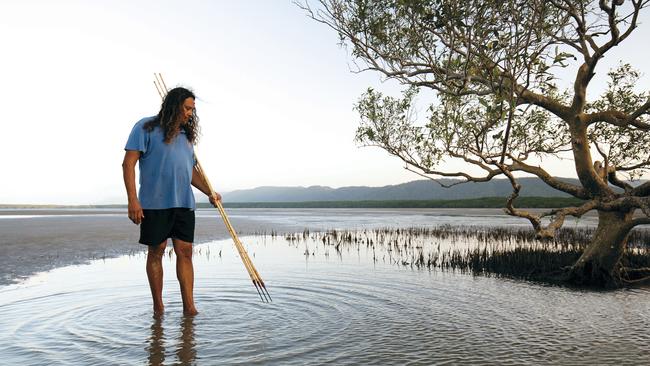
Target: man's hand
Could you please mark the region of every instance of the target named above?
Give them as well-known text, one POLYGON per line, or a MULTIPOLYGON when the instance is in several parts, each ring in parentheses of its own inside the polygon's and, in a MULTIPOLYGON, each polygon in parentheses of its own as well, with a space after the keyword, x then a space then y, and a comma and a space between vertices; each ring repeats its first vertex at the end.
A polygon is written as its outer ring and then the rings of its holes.
POLYGON ((134 224, 139 225, 144 217, 143 211, 141 206, 138 200, 137 199, 135 200, 129 200, 128 207, 128 216, 129 218, 134 224))
POLYGON ((217 201, 221 201, 221 197, 222 198, 220 194, 216 192, 214 192, 212 196, 209 196, 209 200, 211 204, 215 207, 217 207, 217 201))

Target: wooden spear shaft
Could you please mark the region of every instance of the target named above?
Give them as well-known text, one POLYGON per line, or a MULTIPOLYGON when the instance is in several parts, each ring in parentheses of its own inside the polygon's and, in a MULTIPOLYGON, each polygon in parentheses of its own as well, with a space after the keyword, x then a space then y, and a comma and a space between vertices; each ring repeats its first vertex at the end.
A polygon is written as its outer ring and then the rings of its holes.
MULTIPOLYGON (((243 245, 239 239, 220 201, 216 201, 217 208, 221 215, 225 225, 229 232, 232 238, 236 248, 249 275, 261 299, 267 302, 271 301, 271 297, 266 288, 264 283, 256 269, 253 265, 251 260, 243 245)), ((210 196, 214 196, 215 192, 197 157, 195 156, 197 170, 208 187, 210 192, 210 196)))
MULTIPOLYGON (((244 247, 231 224, 227 215, 220 201, 217 201, 217 208, 235 244, 235 246, 250 277, 262 301, 268 302, 272 301, 271 297, 261 277, 254 266, 244 247)), ((167 92, 167 88, 161 73, 154 73, 155 80, 154 84, 159 94, 163 100, 167 92)), ((210 192, 210 196, 214 196, 215 192, 196 155, 194 155, 197 170, 208 187, 210 192)))

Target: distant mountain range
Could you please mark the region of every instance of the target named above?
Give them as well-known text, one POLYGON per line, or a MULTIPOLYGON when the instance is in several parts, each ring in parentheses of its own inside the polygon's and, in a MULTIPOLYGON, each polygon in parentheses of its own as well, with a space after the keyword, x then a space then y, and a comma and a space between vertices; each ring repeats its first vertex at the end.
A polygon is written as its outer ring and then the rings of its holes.
MULTIPOLYGON (((277 187, 263 186, 252 189, 232 191, 224 194, 223 199, 224 203, 231 202, 294 202, 317 201, 356 201, 379 200, 454 200, 487 197, 505 197, 511 194, 512 188, 507 179, 494 179, 488 182, 478 183, 471 182, 457 185, 450 188, 441 187, 438 183, 430 180, 419 180, 401 184, 378 187, 356 186, 334 188, 323 186, 299 187, 277 187)), ((520 178, 519 181, 522 186, 520 197, 568 197, 569 195, 551 188, 538 178, 520 178)), ((569 183, 578 184, 577 179, 567 178, 558 178, 569 183)), ((439 180, 447 185, 459 181, 452 179, 439 180)))

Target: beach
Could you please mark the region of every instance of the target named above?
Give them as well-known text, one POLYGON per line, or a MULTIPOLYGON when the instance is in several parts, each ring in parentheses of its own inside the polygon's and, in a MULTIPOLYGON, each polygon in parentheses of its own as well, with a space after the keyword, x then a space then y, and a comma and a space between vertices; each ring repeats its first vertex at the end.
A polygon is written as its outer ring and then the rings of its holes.
MULTIPOLYGON (((139 228, 129 220, 125 208, 99 208, 11 209, 0 209, 0 247, 3 251, 0 261, 0 286, 10 284, 37 273, 69 265, 86 263, 94 259, 110 258, 145 251, 147 247, 138 243, 139 228)), ((299 232, 304 230, 321 231, 340 229, 402 227, 442 225, 489 225, 531 227, 526 220, 505 215, 501 209, 262 209, 233 209, 226 209, 233 227, 241 236, 275 232, 279 234, 299 232)), ((196 209, 195 244, 230 238, 216 209, 196 209)), ((580 225, 594 226, 596 222, 592 214, 579 220, 580 225)), ((578 222, 568 218, 565 227, 575 226, 578 222)))
MULTIPOLYGON (((120 209, 48 210, 37 209, 33 210, 0 210, 0 246, 4 254, 0 257, 0 286, 9 284, 37 273, 68 265, 87 263, 89 260, 115 257, 146 250, 146 246, 138 243, 139 227, 133 224, 127 217, 126 210, 120 209)), ((221 218, 215 215, 203 216, 203 211, 199 211, 196 218, 195 244, 230 237, 221 218)), ((244 235, 285 229, 290 227, 233 216, 231 222, 238 233, 244 235)))

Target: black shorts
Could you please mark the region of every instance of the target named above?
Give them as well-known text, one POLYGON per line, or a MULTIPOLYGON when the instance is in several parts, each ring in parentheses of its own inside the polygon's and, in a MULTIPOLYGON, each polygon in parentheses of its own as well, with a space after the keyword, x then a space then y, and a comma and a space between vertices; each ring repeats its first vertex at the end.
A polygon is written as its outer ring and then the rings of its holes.
POLYGON ((195 214, 194 210, 187 208, 171 208, 167 209, 143 209, 144 217, 140 225, 140 236, 139 243, 147 245, 157 245, 169 238, 176 239, 192 243, 194 242, 195 219, 195 214))

